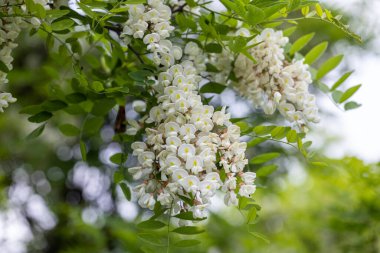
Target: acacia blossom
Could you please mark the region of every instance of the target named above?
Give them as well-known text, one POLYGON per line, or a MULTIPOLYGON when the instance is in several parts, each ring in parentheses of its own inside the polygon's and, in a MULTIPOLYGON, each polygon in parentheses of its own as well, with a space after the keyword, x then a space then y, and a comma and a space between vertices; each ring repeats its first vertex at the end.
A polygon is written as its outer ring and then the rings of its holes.
MULTIPOLYGON (((129 18, 125 25, 123 36, 128 40, 131 36, 142 39, 152 53, 154 62, 163 70, 157 75, 150 77, 158 105, 151 108, 145 122, 149 127, 145 129, 146 138, 143 142, 137 141, 132 144, 133 153, 138 159, 138 166, 128 169, 135 180, 142 180, 142 183, 135 187, 139 205, 145 208, 153 209, 157 201, 167 209, 171 209, 173 214, 186 211, 192 211, 195 218, 201 218, 207 216, 206 209, 218 189, 226 192, 225 203, 229 205, 237 205, 238 196, 248 196, 254 193, 255 187, 252 181, 243 181, 244 174, 243 170, 248 161, 245 157, 246 143, 239 141, 240 135, 240 128, 229 121, 231 115, 226 112, 224 107, 221 111, 216 111, 212 106, 204 105, 198 91, 198 85, 202 79, 199 74, 206 69, 204 58, 198 56, 197 45, 191 42, 187 43, 185 49, 186 59, 182 59, 182 48, 172 44, 167 38, 173 29, 170 24, 171 13, 169 8, 160 1, 148 1, 148 5, 129 5, 129 18), (158 34, 155 27, 164 21, 167 31, 158 34), (162 54, 162 48, 168 49, 162 54), (246 184, 253 187, 244 187, 246 184), (176 65, 177 60, 182 60, 176 65)), ((127 132, 134 135, 139 128, 138 122, 131 122, 127 132)))
POLYGON ((245 174, 243 170, 248 161, 245 157, 246 143, 239 141, 240 133, 240 128, 230 122, 230 115, 225 112, 225 108, 216 112, 212 106, 204 105, 197 90, 201 78, 198 74, 193 62, 189 60, 185 60, 162 72, 154 79, 155 83, 154 87, 159 104, 151 109, 146 122, 153 125, 146 129, 146 142, 136 142, 132 144, 133 154, 138 157, 139 166, 129 169, 135 180, 142 179, 143 183, 136 187, 138 202, 143 207, 152 209, 157 201, 166 208, 172 208, 174 214, 184 211, 192 211, 195 218, 206 217, 205 207, 210 204, 210 199, 219 188, 226 193, 225 201, 226 205, 237 205, 238 196, 250 196, 255 190, 254 182, 255 174, 251 172, 245 174))
MULTIPOLYGON (((23 18, 15 16, 5 16, 0 18, 0 59, 1 61, 9 71, 13 69, 12 61, 13 63, 12 51, 18 46, 15 42, 22 28, 27 24, 23 18)), ((10 93, 2 92, 3 85, 8 84, 7 73, 0 70, 0 112, 4 112, 4 108, 8 107, 9 103, 13 103, 17 101, 10 93)), ((2 7, 8 15, 15 15, 14 8, 18 8, 17 6, 24 3, 24 1, 18 0, 4 0, 1 5, 4 7, 2 7)), ((30 23, 35 26, 38 26, 40 23, 37 18, 31 18, 30 23)), ((34 0, 35 3, 46 5, 46 0, 34 0)), ((21 9, 24 9, 24 5, 21 9)))
POLYGON ((318 109, 315 103, 315 96, 309 93, 308 89, 312 81, 308 66, 303 63, 303 60, 294 60, 290 63, 285 59, 284 50, 284 46, 288 43, 288 38, 283 36, 282 32, 271 29, 264 29, 261 34, 255 37, 251 42, 252 44, 261 43, 256 46, 249 49, 249 52, 257 62, 256 64, 244 55, 239 55, 235 63, 234 72, 239 81, 234 84, 234 88, 244 97, 252 101, 257 108, 262 108, 266 114, 273 114, 278 109, 281 114, 290 122, 294 122, 300 126, 304 126, 309 122, 319 122, 318 109))
POLYGON ((142 39, 147 48, 153 55, 153 59, 156 64, 168 67, 172 66, 175 62, 177 60, 181 59, 182 55, 182 50, 179 46, 174 46, 171 41, 167 40, 174 28, 170 22, 172 15, 170 7, 166 5, 160 0, 148 0, 148 4, 134 4, 126 5, 130 8, 128 9, 129 16, 127 21, 124 25, 121 35, 124 39, 124 43, 129 43, 132 38, 137 39, 142 39))

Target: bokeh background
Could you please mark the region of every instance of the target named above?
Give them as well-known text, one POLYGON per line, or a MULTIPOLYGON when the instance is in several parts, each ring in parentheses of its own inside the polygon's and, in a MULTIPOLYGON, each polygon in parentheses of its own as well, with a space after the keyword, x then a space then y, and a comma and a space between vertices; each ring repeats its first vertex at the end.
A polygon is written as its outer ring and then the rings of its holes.
MULTIPOLYGON (((344 64, 326 78, 326 83, 332 82, 344 71, 355 69, 355 73, 346 85, 364 84, 354 99, 363 105, 356 110, 345 112, 338 109, 325 94, 313 89, 317 95, 322 117, 322 122, 314 126, 310 136, 314 149, 320 156, 325 155, 330 158, 320 158, 330 165, 326 167, 315 167, 307 165, 292 147, 270 143, 262 144, 256 147, 255 154, 265 150, 277 150, 284 154, 274 162, 279 165, 275 172, 258 180, 259 187, 255 199, 262 206, 257 223, 247 228, 240 213, 235 208, 225 208, 220 198, 215 198, 209 221, 204 224, 206 232, 196 237, 203 243, 193 249, 175 249, 171 252, 206 252, 211 253, 244 252, 346 252, 380 252, 380 140, 378 132, 380 128, 379 109, 380 109, 378 75, 380 64, 380 44, 379 29, 380 2, 373 0, 349 0, 325 1, 326 5, 342 14, 353 30, 362 36, 364 41, 361 45, 356 44, 335 28, 318 21, 301 21, 295 37, 313 30, 317 33, 314 44, 326 39, 332 42, 327 56, 341 53, 345 54, 344 64), (267 239, 261 239, 248 233, 248 229, 264 235, 267 239)), ((87 164, 81 161, 80 148, 76 139, 64 137, 57 129, 58 124, 74 120, 63 113, 56 115, 39 139, 29 140, 25 137, 37 126, 28 122, 26 115, 18 113, 22 106, 36 104, 58 90, 63 81, 58 78, 71 65, 56 55, 48 55, 43 41, 37 36, 30 37, 26 32, 19 37, 20 46, 15 52, 15 70, 9 76, 11 85, 10 89, 19 100, 17 104, 12 105, 0 118, 0 253, 45 252, 79 253, 90 252, 144 252, 140 249, 148 242, 136 237, 136 222, 148 216, 149 212, 140 210, 133 200, 127 202, 120 189, 111 183, 115 168, 109 160, 111 155, 120 151, 120 146, 112 140, 116 111, 109 115, 105 125, 92 139, 87 164)), ((229 105, 231 111, 236 118, 253 114, 248 103, 227 89, 220 97, 213 100, 216 105, 222 100, 229 105)), ((138 116, 127 103, 127 118, 138 116)), ((157 253, 163 251, 157 246, 157 253)), ((131 158, 128 163, 134 162, 131 158)))

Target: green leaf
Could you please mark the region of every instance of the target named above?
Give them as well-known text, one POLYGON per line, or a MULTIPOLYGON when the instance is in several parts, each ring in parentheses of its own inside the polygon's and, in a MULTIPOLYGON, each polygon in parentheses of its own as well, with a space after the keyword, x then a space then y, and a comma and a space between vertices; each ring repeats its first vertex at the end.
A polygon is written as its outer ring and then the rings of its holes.
POLYGON ((287 134, 287 136, 286 137, 288 142, 291 143, 295 143, 297 142, 297 138, 298 136, 296 131, 294 130, 290 130, 287 134))
POLYGON ((166 224, 160 221, 154 220, 147 220, 142 222, 136 225, 140 229, 153 229, 151 230, 159 229, 166 226, 166 224))
POLYGON ((189 220, 198 221, 204 220, 207 218, 194 218, 193 213, 194 212, 189 211, 187 212, 182 212, 174 216, 174 217, 185 220, 189 220))
POLYGON ((327 74, 334 69, 339 65, 343 58, 343 55, 339 55, 332 57, 322 64, 318 70, 317 74, 316 75, 316 79, 318 80, 325 76, 327 74))
POLYGON ((359 104, 353 101, 352 101, 350 102, 349 102, 344 105, 344 109, 347 111, 350 110, 355 109, 361 106, 361 104, 359 104))
POLYGON ((40 112, 28 118, 29 121, 35 123, 40 123, 46 121, 52 117, 53 115, 52 113, 45 111, 41 111, 43 112, 40 112))
POLYGON ((28 140, 36 138, 40 136, 44 130, 45 126, 45 124, 42 125, 38 127, 30 133, 27 137, 28 140))
POLYGON ((264 11, 256 6, 252 5, 247 5, 247 12, 246 17, 245 19, 247 23, 251 25, 255 25, 261 22, 265 19, 265 15, 266 16, 264 11))
POLYGON ((133 80, 141 82, 145 81, 147 77, 152 75, 152 72, 145 70, 137 70, 139 71, 130 72, 129 71, 128 76, 132 78, 133 80))
POLYGON ((67 107, 67 103, 63 102, 65 101, 57 100, 48 100, 50 101, 46 101, 42 106, 43 109, 50 112, 57 111, 62 109, 66 107, 67 107))
POLYGON ((206 71, 209 72, 217 73, 220 72, 215 66, 209 63, 206 63, 206 71))
POLYGON ((41 105, 30 105, 32 106, 27 106, 23 108, 18 112, 21 114, 36 114, 42 110, 41 105))
POLYGON ((256 237, 262 240, 268 244, 271 242, 262 234, 257 232, 249 232, 252 236, 256 237))
MULTIPOLYGON (((120 186, 123 192, 123 193, 128 201, 132 200, 131 199, 131 193, 130 189, 127 185, 127 184, 123 182, 119 184, 121 185, 120 186)), ((142 227, 139 228, 143 228, 144 225, 145 223, 147 224, 146 222, 148 222, 147 220, 142 226, 142 227)), ((139 226, 141 224, 143 224, 141 223, 139 224, 137 225, 139 226)), ((145 225, 146 226, 147 226, 149 225, 145 225)))
POLYGON ((124 180, 124 176, 122 172, 123 171, 118 170, 120 171, 115 171, 113 176, 113 180, 115 184, 118 184, 124 180))
POLYGON ((273 164, 265 166, 259 168, 256 172, 257 177, 265 177, 273 173, 278 167, 277 165, 273 164))
POLYGON ((268 139, 264 138, 255 138, 253 139, 247 143, 247 147, 253 147, 257 145, 266 141, 268 139))
POLYGON ((88 160, 87 159, 87 153, 86 149, 87 149, 85 144, 81 139, 80 144, 80 149, 83 162, 84 161, 88 160))
POLYGON ((193 0, 185 0, 188 6, 192 8, 197 6, 197 3, 193 0))
POLYGON ((257 135, 261 136, 265 135, 270 134, 270 132, 276 127, 274 126, 256 126, 253 130, 257 135))
POLYGON ((310 33, 308 34, 303 36, 293 43, 293 44, 290 49, 290 54, 292 55, 299 51, 307 45, 312 39, 315 35, 315 33, 310 33))
POLYGON ((86 100, 87 99, 85 95, 81 93, 77 92, 76 93, 72 93, 67 95, 66 98, 66 99, 69 103, 73 103, 74 104, 82 102, 86 100))
POLYGON ((69 136, 78 136, 80 133, 80 128, 79 130, 76 126, 69 124, 64 124, 59 126, 59 129, 64 135, 69 136))
POLYGON ((4 62, 0 60, 0 71, 6 73, 8 73, 10 71, 4 62))
MULTIPOLYGON (((161 247, 165 246, 162 241, 156 234, 148 233, 137 233, 137 236, 144 242, 155 246, 159 246, 161 247)), ((152 251, 146 251, 149 252, 155 252, 154 250, 152 251)))
POLYGON ((330 90, 330 91, 334 91, 335 90, 342 84, 351 76, 354 71, 350 71, 341 76, 338 81, 334 83, 334 84, 330 90))
POLYGON ((92 109, 91 113, 94 115, 98 116, 102 116, 108 114, 111 109, 116 105, 116 101, 114 99, 108 98, 104 98, 106 99, 103 99, 96 101, 93 108, 92 109))
POLYGON ((104 87, 102 83, 98 81, 95 81, 91 83, 90 88, 94 90, 96 92, 100 92, 104 90, 104 87))
POLYGON ((73 20, 69 19, 63 19, 65 20, 56 21, 58 22, 53 22, 51 25, 52 30, 55 31, 60 31, 68 29, 72 27, 75 23, 73 20))
POLYGON ((286 37, 289 37, 296 31, 297 27, 298 26, 294 26, 289 28, 288 28, 283 31, 283 35, 286 37))
POLYGON ((198 227, 192 226, 182 226, 184 227, 179 227, 171 231, 172 232, 180 234, 189 235, 197 234, 202 233, 206 230, 204 230, 198 227))
POLYGON ((279 157, 280 155, 280 153, 272 152, 274 153, 267 153, 256 156, 250 160, 250 163, 253 164, 259 164, 264 163, 268 161, 279 157))
POLYGON ((181 240, 174 243, 175 248, 176 247, 192 247, 196 245, 199 245, 201 242, 198 240, 181 240))
POLYGON ((46 11, 46 15, 48 18, 55 19, 60 18, 70 13, 70 11, 68 10, 59 10, 55 9, 57 10, 48 10, 46 11))
POLYGON ((248 224, 255 220, 257 216, 257 212, 256 208, 252 207, 252 209, 251 207, 247 215, 247 224, 248 224))
POLYGON ((310 65, 320 58, 324 53, 326 50, 328 46, 328 42, 322 42, 316 46, 307 53, 305 57, 305 64, 309 64, 310 65))
POLYGON ((344 93, 338 90, 335 90, 332 94, 332 96, 333 100, 337 103, 339 103, 340 100, 343 94, 344 93))
POLYGON ((83 129, 84 133, 85 133, 88 135, 93 135, 99 132, 100 128, 103 126, 104 122, 104 118, 102 117, 92 117, 94 118, 89 118, 84 124, 83 129))
POLYGON ((225 85, 218 83, 214 82, 210 82, 208 83, 207 83, 200 88, 200 93, 212 93, 219 94, 223 92, 227 87, 225 85))
POLYGON ((115 164, 119 165, 125 162, 126 158, 125 156, 127 156, 123 153, 117 153, 115 154, 110 157, 110 161, 115 164))
POLYGON ((278 140, 285 138, 285 137, 287 134, 291 129, 290 127, 286 127, 279 126, 275 127, 271 132, 271 135, 273 139, 277 139, 278 140))
POLYGON ((214 43, 209 43, 211 44, 207 44, 205 47, 205 51, 209 53, 221 53, 222 51, 222 46, 220 44, 214 43))
POLYGON ((345 91, 340 98, 339 103, 343 103, 344 102, 353 96, 358 90, 361 86, 361 84, 354 86, 345 91))

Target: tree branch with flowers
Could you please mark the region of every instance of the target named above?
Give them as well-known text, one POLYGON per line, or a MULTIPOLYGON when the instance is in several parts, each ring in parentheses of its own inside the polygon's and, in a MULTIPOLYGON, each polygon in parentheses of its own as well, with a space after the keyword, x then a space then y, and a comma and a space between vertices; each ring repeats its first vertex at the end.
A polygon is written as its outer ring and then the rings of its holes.
MULTIPOLYGON (((308 129, 320 120, 315 96, 309 87, 318 88, 347 110, 361 106, 353 101, 347 102, 361 86, 354 86, 344 91, 337 90, 350 74, 345 74, 330 87, 322 81, 324 76, 337 67, 342 60, 342 56, 335 56, 316 66, 315 62, 322 57, 327 47, 327 42, 320 43, 307 52, 302 51, 313 38, 314 34, 303 35, 293 42, 288 38, 297 28, 297 21, 311 19, 321 20, 344 31, 349 38, 361 40, 343 24, 340 19, 315 1, 226 0, 214 1, 175 0, 171 1, 153 0, 106 1, 84 0, 79 1, 19 0, 4 0, 0 11, 0 112, 17 100, 7 90, 12 90, 12 84, 8 83, 7 75, 12 69, 12 52, 16 47, 17 35, 24 31, 44 39, 49 52, 58 54, 69 63, 59 74, 58 90, 41 103, 25 106, 20 112, 29 115, 29 122, 41 124, 30 134, 30 138, 38 138, 61 111, 75 119, 76 124, 66 123, 57 126, 64 135, 77 138, 84 162, 91 151, 91 139, 100 132, 105 120, 116 110, 114 141, 124 147, 123 152, 114 154, 110 159, 116 166, 114 184, 120 185, 127 199, 135 198, 142 208, 151 210, 151 217, 137 225, 142 240, 158 237, 158 243, 146 247, 146 252, 158 245, 170 249, 170 234, 195 235, 203 231, 200 225, 206 218, 214 196, 222 197, 226 206, 238 206, 249 223, 255 222, 260 208, 252 197, 256 189, 256 175, 267 175, 271 169, 256 166, 278 157, 276 151, 251 155, 250 149, 268 139, 296 146, 307 162, 319 164, 308 149, 311 143, 306 140, 308 129), (213 104, 210 95, 217 96, 226 90, 231 90, 248 102, 254 112, 249 118, 232 118, 227 106, 222 103, 218 107, 213 104), (138 117, 126 118, 125 104, 131 104, 138 117), (269 117, 278 119, 279 124, 268 124, 269 117), (163 227, 167 227, 167 234, 162 238, 163 227), (254 121, 254 117, 263 117, 261 122, 254 121)), ((183 238, 173 244, 179 247, 192 246, 200 243, 195 239, 183 238)))

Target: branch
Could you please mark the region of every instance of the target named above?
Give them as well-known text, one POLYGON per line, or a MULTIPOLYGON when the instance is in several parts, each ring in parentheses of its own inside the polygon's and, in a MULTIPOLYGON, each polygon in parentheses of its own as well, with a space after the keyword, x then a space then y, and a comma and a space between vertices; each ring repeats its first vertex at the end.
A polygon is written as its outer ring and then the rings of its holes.
POLYGON ((140 54, 130 45, 128 45, 128 49, 130 49, 135 55, 142 64, 145 64, 144 60, 142 59, 140 54))

